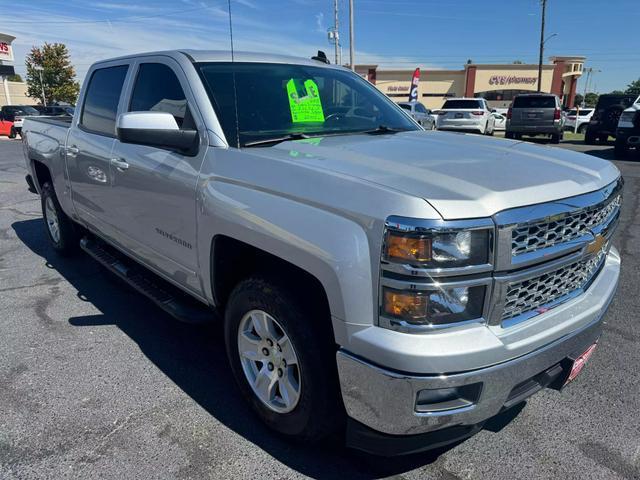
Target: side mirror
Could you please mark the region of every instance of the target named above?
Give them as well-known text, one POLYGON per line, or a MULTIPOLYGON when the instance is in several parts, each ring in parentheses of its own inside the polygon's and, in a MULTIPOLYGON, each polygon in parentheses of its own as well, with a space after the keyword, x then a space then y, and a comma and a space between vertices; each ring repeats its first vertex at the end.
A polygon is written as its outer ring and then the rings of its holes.
POLYGON ((130 112, 119 115, 116 124, 117 138, 123 143, 139 144, 177 151, 186 155, 193 156, 197 154, 199 137, 197 130, 181 130, 172 114, 165 112, 158 112, 146 111, 144 112, 130 112))
POLYGON ((497 113, 497 110, 495 109, 491 109, 491 113, 497 113))

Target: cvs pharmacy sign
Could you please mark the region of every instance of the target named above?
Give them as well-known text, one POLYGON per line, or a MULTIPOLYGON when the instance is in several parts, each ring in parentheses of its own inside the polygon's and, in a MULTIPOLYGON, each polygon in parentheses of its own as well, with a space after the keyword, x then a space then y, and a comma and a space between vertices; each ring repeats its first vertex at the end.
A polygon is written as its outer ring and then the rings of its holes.
POLYGON ((10 35, 0 33, 0 61, 13 61, 14 59, 11 42, 16 38, 10 35))

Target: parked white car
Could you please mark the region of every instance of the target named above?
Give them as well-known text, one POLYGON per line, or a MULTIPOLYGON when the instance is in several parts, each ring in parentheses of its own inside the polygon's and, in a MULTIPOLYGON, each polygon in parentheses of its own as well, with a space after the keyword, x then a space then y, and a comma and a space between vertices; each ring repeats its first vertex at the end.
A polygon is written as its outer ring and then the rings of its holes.
POLYGON ((492 114, 494 118, 494 131, 505 131, 506 129, 506 119, 507 121, 506 115, 496 112, 492 114))
POLYGON ((415 101, 410 102, 403 102, 397 103, 401 108, 405 110, 424 128, 427 130, 433 130, 435 127, 435 120, 431 113, 431 111, 425 107, 422 103, 415 101))
POLYGON ((567 112, 564 126, 565 130, 575 131, 576 122, 577 120, 577 130, 580 134, 586 132, 587 127, 595 110, 595 109, 591 107, 578 109, 572 109, 567 112))
POLYGON ((455 98, 446 100, 442 108, 436 112, 438 116, 437 123, 437 129, 442 130, 474 131, 482 134, 493 135, 495 128, 495 119, 486 101, 481 98, 455 98))

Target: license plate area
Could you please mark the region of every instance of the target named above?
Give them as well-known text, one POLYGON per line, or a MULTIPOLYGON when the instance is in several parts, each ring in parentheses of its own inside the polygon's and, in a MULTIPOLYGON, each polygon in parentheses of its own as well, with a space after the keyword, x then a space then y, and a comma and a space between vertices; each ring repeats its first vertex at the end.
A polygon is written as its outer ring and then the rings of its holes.
POLYGON ((595 350, 598 343, 595 343, 590 346, 582 353, 576 358, 572 361, 568 376, 564 382, 563 387, 573 381, 582 371, 587 362, 591 357, 595 350))
POLYGON ((459 118, 463 118, 464 114, 462 113, 456 113, 454 118, 458 119, 459 118))

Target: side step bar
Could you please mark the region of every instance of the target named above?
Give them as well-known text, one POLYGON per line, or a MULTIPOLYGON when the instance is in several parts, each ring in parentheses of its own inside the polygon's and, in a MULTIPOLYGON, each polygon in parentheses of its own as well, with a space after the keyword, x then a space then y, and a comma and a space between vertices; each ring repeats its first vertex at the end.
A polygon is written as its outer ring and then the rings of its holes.
POLYGON ((82 237, 80 244, 82 249, 116 276, 150 299, 158 306, 175 318, 180 321, 193 324, 199 324, 210 323, 216 319, 216 312, 202 303, 183 292, 155 274, 101 241, 86 237, 82 237))

